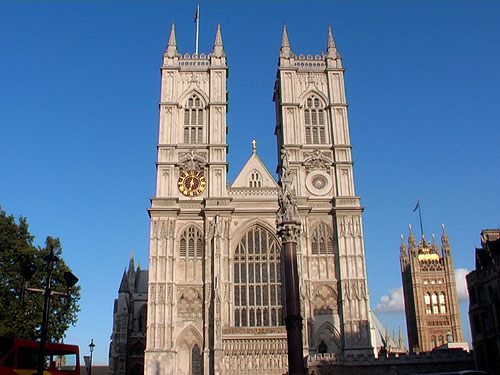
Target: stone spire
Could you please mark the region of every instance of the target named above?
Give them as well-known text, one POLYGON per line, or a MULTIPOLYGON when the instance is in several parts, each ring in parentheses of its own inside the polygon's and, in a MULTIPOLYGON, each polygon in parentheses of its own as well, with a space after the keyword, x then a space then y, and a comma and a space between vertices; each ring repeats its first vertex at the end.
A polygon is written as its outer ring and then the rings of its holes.
POLYGON ((217 25, 217 29, 216 34, 212 55, 216 57, 220 57, 225 56, 223 43, 222 40, 221 30, 220 23, 217 25))
POLYGON ((327 53, 327 57, 331 58, 335 58, 339 57, 332 31, 331 25, 329 25, 328 30, 328 40, 327 53))
POLYGON ((412 225, 409 225, 409 235, 408 242, 410 251, 418 251, 418 247, 417 246, 415 237, 412 230, 412 225))
POLYGON ((399 348, 404 350, 405 349, 405 345, 403 335, 401 326, 399 326, 399 338, 398 342, 399 344, 399 348))
POLYGON ((170 35, 167 48, 166 53, 167 56, 172 57, 179 55, 177 48, 176 38, 175 33, 175 24, 172 22, 170 35))
POLYGON ((120 286, 119 291, 119 293, 128 293, 129 291, 128 279, 126 270, 124 270, 120 286))
POLYGON ((287 30, 286 24, 284 22, 283 27, 282 43, 280 51, 280 57, 292 57, 293 55, 290 45, 287 30))
POLYGON ((441 235, 442 249, 443 253, 445 253, 450 252, 451 248, 448 235, 446 231, 446 229, 445 224, 442 224, 442 237, 441 235))
POLYGON ((432 247, 433 253, 439 254, 439 248, 436 241, 436 237, 435 234, 432 234, 432 247))

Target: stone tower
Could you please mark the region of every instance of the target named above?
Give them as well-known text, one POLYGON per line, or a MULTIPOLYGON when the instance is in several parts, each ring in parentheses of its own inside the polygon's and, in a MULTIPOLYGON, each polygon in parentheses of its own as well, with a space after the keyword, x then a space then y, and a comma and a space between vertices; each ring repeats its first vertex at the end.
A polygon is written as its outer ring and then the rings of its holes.
POLYGON ((441 239, 441 252, 438 247, 434 234, 432 244, 426 241, 423 235, 418 245, 410 225, 410 230, 407 247, 402 234, 401 238, 400 257, 408 336, 409 349, 415 351, 429 351, 438 346, 451 342, 462 342, 463 338, 458 300, 457 296, 452 249, 450 245, 448 236, 443 225, 443 233, 441 239))
MULTIPOLYGON (((297 56, 292 52, 286 26, 284 26, 274 98, 277 115, 276 133, 279 150, 286 150, 291 171, 295 176, 297 201, 304 231, 300 245, 303 303, 309 324, 306 334, 314 345, 320 345, 323 336, 317 332, 325 324, 331 324, 332 331, 341 339, 337 344, 343 348, 343 354, 371 353, 369 314, 370 310, 367 279, 360 198, 355 192, 350 136, 342 59, 336 47, 331 27, 328 31, 327 54, 317 55, 297 56), (332 304, 321 305, 320 297, 328 295, 332 304)), ((335 341, 330 339, 330 346, 335 341)))
MULTIPOLYGON (((147 334, 145 357, 145 375, 282 374, 287 370, 287 346, 283 315, 281 267, 281 243, 277 234, 278 184, 258 155, 256 140, 249 149, 249 159, 231 185, 227 180, 227 95, 226 82, 228 68, 219 25, 212 52, 208 55, 179 54, 173 25, 167 49, 163 57, 157 171, 157 189, 149 210, 151 220, 147 334)), ((330 29, 327 53, 315 58, 294 55, 291 50, 285 28, 275 89, 279 156, 283 147, 298 182, 295 188, 303 232, 298 246, 302 316, 304 320, 303 337, 304 354, 321 352, 341 356, 353 353, 373 353, 369 332, 369 309, 361 214, 360 198, 355 196, 342 66, 330 29)))

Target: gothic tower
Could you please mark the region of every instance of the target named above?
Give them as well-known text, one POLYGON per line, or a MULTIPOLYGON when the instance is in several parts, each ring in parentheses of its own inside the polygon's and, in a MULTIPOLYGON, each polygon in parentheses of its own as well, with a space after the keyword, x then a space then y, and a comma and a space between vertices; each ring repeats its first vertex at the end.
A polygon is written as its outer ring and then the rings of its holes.
MULTIPOLYGON (((309 346, 318 347, 324 337, 318 332, 327 322, 339 340, 335 343, 343 348, 343 354, 371 353, 373 349, 370 341, 369 306, 361 207, 360 197, 355 195, 353 168, 342 59, 336 47, 331 28, 328 31, 327 53, 320 55, 296 55, 292 52, 286 27, 284 26, 274 98, 276 104, 277 122, 276 130, 278 150, 286 150, 291 171, 295 176, 297 201, 304 231, 300 246, 301 269, 304 316, 309 317, 305 337, 309 337, 309 346), (329 304, 320 298, 327 295, 329 304)), ((330 339, 329 345, 333 345, 336 340, 330 339)))
POLYGON ((145 362, 147 374, 209 374, 215 350, 214 303, 213 293, 221 273, 220 245, 215 253, 209 235, 214 223, 222 225, 224 219, 217 219, 227 215, 228 209, 226 177, 227 171, 226 115, 227 109, 227 93, 226 89, 227 67, 220 26, 217 29, 213 50, 210 55, 180 55, 177 48, 174 24, 172 26, 168 47, 163 57, 160 111, 156 195, 149 210, 151 226, 147 343, 145 362))
MULTIPOLYGON (((278 184, 258 155, 256 140, 249 150, 250 157, 233 183, 228 183, 226 154, 227 64, 219 25, 217 29, 213 51, 208 55, 179 54, 173 25, 167 49, 163 57, 157 171, 157 189, 149 210, 151 220, 147 334, 145 357, 145 375, 282 374, 287 370, 287 338, 283 320, 281 266, 281 243, 277 234, 278 184)), ((304 354, 321 352, 341 356, 355 352, 372 353, 368 323, 369 307, 362 228, 360 198, 355 196, 342 65, 330 29, 327 54, 314 58, 292 55, 285 29, 274 96, 277 108, 277 131, 279 151, 284 147, 297 181, 295 188, 304 233, 297 247, 302 278, 300 284, 304 324, 303 339, 304 354)))
POLYGON ((401 238, 400 257, 408 336, 410 350, 417 351, 429 351, 438 346, 451 342, 463 342, 460 314, 456 288, 453 258, 448 236, 443 225, 443 233, 441 239, 441 253, 436 242, 434 234, 432 244, 426 241, 423 235, 418 245, 410 225, 410 230, 407 247, 402 234, 401 238))

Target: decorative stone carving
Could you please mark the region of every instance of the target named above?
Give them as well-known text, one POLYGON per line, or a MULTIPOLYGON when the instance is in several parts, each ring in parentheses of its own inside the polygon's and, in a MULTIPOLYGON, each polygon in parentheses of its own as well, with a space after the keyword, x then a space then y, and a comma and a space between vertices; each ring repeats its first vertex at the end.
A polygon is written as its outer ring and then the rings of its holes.
POLYGON ((313 169, 326 170, 333 165, 333 160, 329 157, 331 157, 330 153, 324 153, 319 150, 315 150, 309 153, 304 153, 305 159, 303 164, 306 168, 306 171, 313 170, 313 169))
POLYGON ((207 164, 206 153, 198 151, 194 149, 192 149, 187 152, 181 152, 179 155, 179 159, 178 163, 182 170, 199 170, 203 168, 207 164))
POLYGON ((278 219, 278 224, 285 221, 290 222, 295 222, 300 223, 300 218, 295 200, 295 190, 293 187, 293 175, 291 172, 289 165, 289 156, 288 151, 284 148, 281 149, 281 174, 279 183, 280 187, 278 191, 278 200, 279 208, 277 213, 278 219))
POLYGON ((314 315, 331 315, 337 313, 337 295, 334 290, 330 287, 326 285, 318 285, 315 289, 314 297, 312 302, 312 306, 314 315))
POLYGON ((181 289, 178 294, 179 295, 178 302, 178 318, 190 319, 201 318, 202 314, 202 300, 200 291, 194 288, 190 288, 181 289))

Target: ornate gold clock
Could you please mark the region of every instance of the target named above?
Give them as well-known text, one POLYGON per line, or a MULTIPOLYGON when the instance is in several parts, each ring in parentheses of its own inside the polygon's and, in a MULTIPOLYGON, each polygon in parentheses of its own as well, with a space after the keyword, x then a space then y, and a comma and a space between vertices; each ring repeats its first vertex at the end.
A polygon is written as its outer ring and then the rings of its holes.
POLYGON ((178 182, 178 186, 179 190, 183 195, 192 197, 197 196, 204 192, 206 188, 206 181, 202 171, 188 170, 190 171, 184 171, 179 178, 178 182))

